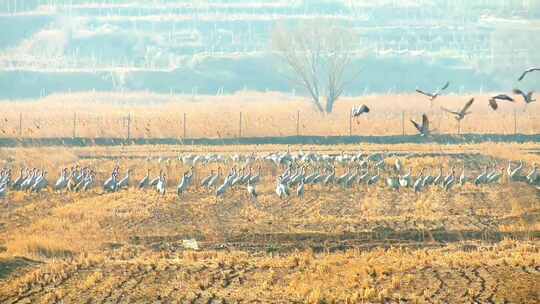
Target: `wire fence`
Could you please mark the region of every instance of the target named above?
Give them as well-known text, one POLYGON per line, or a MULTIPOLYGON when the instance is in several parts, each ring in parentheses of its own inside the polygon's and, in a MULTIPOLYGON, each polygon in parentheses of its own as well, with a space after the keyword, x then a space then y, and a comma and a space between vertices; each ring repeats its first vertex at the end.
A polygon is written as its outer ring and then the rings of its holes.
MULTIPOLYGON (((293 110, 289 112, 271 113, 230 112, 226 113, 177 113, 165 112, 143 113, 122 112, 107 115, 83 112, 57 113, 53 118, 50 113, 28 112, 0 114, 0 138, 139 138, 143 139, 158 138, 225 138, 258 137, 313 136, 370 136, 411 135, 418 134, 410 120, 421 121, 420 114, 405 111, 373 114, 369 114, 358 118, 352 118, 349 111, 343 111, 329 115, 317 115, 299 110, 293 110)), ((453 116, 443 113, 427 113, 430 120, 430 129, 439 134, 464 134, 468 133, 481 134, 538 134, 540 130, 540 115, 519 111, 479 114, 457 121, 453 116)))

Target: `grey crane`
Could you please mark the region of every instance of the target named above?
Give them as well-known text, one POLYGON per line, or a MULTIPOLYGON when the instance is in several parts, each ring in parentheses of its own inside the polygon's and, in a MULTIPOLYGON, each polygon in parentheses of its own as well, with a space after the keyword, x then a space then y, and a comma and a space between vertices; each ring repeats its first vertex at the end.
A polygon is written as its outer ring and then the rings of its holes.
POLYGON ((67 187, 69 179, 69 175, 68 170, 67 168, 63 168, 60 176, 53 187, 55 191, 59 191, 63 190, 67 187))
POLYGON ((215 175, 214 170, 211 170, 210 174, 202 180, 200 186, 203 187, 208 188, 208 184, 212 179, 214 176, 215 175))
POLYGON ((7 197, 8 188, 7 183, 5 183, 0 185, 0 199, 5 199, 6 195, 7 197))
POLYGON ((258 195, 256 191, 255 185, 252 185, 250 181, 248 179, 247 184, 247 191, 249 196, 252 201, 256 201, 258 195))
POLYGON ((150 169, 147 169, 147 173, 139 183, 138 185, 138 189, 145 189, 150 186, 150 169))
POLYGON ((381 168, 377 167, 377 174, 374 175, 368 179, 367 184, 368 185, 374 185, 379 181, 380 177, 380 169, 381 168))
POLYGON ((157 186, 157 185, 160 180, 162 176, 163 172, 161 169, 159 175, 150 181, 149 180, 149 185, 150 187, 154 187, 157 186))
POLYGON ((505 94, 498 94, 500 95, 492 96, 489 100, 489 105, 493 110, 497 110, 498 108, 498 102, 503 101, 514 102, 515 100, 511 97, 505 94))
POLYGON ((451 174, 449 177, 450 178, 445 179, 445 182, 443 186, 446 191, 449 191, 455 183, 455 169, 453 168, 452 167, 451 174))
POLYGON ((113 192, 117 191, 117 175, 116 171, 114 171, 111 173, 111 177, 104 182, 103 186, 103 190, 106 192, 113 192))
POLYGON ((459 178, 459 182, 461 186, 464 186, 468 181, 468 177, 466 176, 465 169, 465 165, 463 165, 462 168, 461 174, 459 178))
MULTIPOLYGON (((188 171, 186 171, 182 176, 182 178, 180 182, 177 187, 177 195, 179 195, 179 196, 185 192, 188 188, 190 181, 190 175, 188 171)), ((193 174, 192 172, 191 175, 193 174)))
POLYGON ((425 136, 429 135, 430 130, 429 129, 429 122, 428 118, 426 114, 423 114, 422 117, 422 123, 421 125, 411 119, 411 122, 418 131, 419 132, 421 136, 425 136))
POLYGON ((41 175, 37 178, 36 178, 35 182, 31 187, 31 191, 34 192, 38 193, 42 190, 46 188, 48 185, 47 175, 47 171, 43 170, 42 169, 41 175))
POLYGON ((496 171, 488 177, 487 182, 487 183, 491 183, 490 184, 499 182, 500 179, 503 173, 504 168, 500 168, 500 169, 496 171))
MULTIPOLYGON (((221 173, 221 169, 222 168, 218 167, 218 172, 211 177, 206 186, 207 189, 214 188, 217 183, 220 177, 221 173)), ((250 181, 252 184, 256 184, 254 183, 250 181)))
POLYGON ((27 168, 25 169, 21 168, 20 171, 19 177, 14 181, 11 187, 14 190, 20 190, 20 187, 22 183, 26 178, 26 177, 28 174, 27 168), (25 171, 26 173, 26 174, 24 173, 25 171))
POLYGON ((538 172, 538 168, 536 163, 533 163, 533 167, 532 169, 529 173, 526 178, 528 183, 530 184, 534 184, 537 182, 539 174, 538 172))
POLYGON ((488 167, 486 164, 484 171, 479 175, 475 178, 474 183, 477 186, 483 184, 484 184, 487 182, 488 172, 488 167))
POLYGON ((425 168, 422 168, 419 175, 413 185, 414 192, 417 193, 421 191, 425 183, 424 180, 425 180, 423 175, 425 170, 425 168))
POLYGON ((353 107, 352 112, 351 114, 353 118, 357 118, 361 116, 362 114, 366 113, 366 114, 370 112, 370 108, 364 104, 358 107, 353 107))
POLYGON ((536 101, 536 99, 533 99, 533 95, 534 91, 530 91, 526 93, 519 89, 516 88, 512 90, 514 93, 522 96, 525 103, 528 104, 536 101))
POLYGON ((441 94, 443 90, 447 89, 451 82, 447 81, 444 86, 439 89, 433 93, 423 91, 419 89, 416 89, 416 92, 429 97, 432 106, 433 99, 434 100, 441 94))
POLYGON ((131 171, 131 169, 128 169, 124 178, 123 178, 119 181, 118 181, 117 185, 117 189, 126 189, 129 187, 129 183, 131 171))
POLYGON ((298 186, 296 190, 296 193, 298 197, 303 198, 304 196, 305 189, 304 186, 304 180, 303 177, 300 181, 298 186))
POLYGON ((462 108, 462 109, 458 111, 454 111, 441 107, 442 110, 452 114, 455 115, 455 119, 459 121, 460 121, 467 115, 471 113, 472 112, 468 112, 468 110, 472 105, 474 102, 474 98, 471 98, 462 108))

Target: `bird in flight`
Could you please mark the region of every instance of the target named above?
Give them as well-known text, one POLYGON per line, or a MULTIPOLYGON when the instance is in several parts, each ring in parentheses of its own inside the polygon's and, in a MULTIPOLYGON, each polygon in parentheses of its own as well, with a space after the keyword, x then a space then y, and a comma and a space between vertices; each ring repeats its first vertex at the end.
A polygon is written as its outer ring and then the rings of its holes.
POLYGON ((443 90, 447 89, 450 83, 451 82, 447 81, 444 86, 439 89, 435 92, 433 93, 425 92, 419 89, 416 89, 416 93, 417 92, 426 96, 430 97, 430 101, 432 102, 434 100, 441 94, 443 90))
POLYGON ((364 113, 369 113, 370 111, 369 107, 368 107, 364 104, 356 108, 353 107, 352 112, 352 117, 355 118, 359 117, 360 116, 364 113))
POLYGON ((423 114, 422 117, 422 123, 421 125, 411 119, 411 123, 413 124, 420 134, 421 136, 425 136, 429 135, 429 122, 428 118, 426 114, 423 114))
POLYGON ((463 119, 466 115, 472 113, 466 111, 471 107, 474 102, 474 98, 471 98, 464 106, 460 111, 454 111, 441 107, 442 110, 455 115, 455 119, 459 121, 463 119))
POLYGON ((497 110, 498 109, 498 105, 497 102, 500 101, 505 101, 514 102, 514 99, 511 97, 505 94, 500 94, 495 96, 494 96, 489 99, 489 105, 493 110, 497 110))
POLYGON ((537 101, 531 96, 533 95, 533 91, 528 92, 527 94, 519 89, 514 89, 513 91, 514 93, 522 96, 526 104, 528 104, 532 102, 537 101))
POLYGON ((540 71, 540 67, 532 67, 534 68, 530 68, 524 71, 518 79, 518 81, 520 81, 524 79, 527 74, 535 71, 540 71))

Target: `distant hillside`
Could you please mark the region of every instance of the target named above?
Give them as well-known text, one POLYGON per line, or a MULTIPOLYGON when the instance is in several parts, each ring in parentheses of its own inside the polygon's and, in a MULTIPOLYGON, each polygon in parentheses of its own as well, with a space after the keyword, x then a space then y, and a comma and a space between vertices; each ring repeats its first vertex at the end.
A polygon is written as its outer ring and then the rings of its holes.
MULTIPOLYGON (((356 1, 163 1, 24 0, 8 0, 0 3, 0 98, 33 98, 56 92, 98 90, 145 90, 159 92, 197 92, 211 95, 222 88, 224 93, 245 89, 254 90, 275 90, 289 92, 295 89, 281 77, 282 64, 270 53, 270 34, 277 23, 292 23, 307 19, 331 18, 352 28, 357 34, 357 57, 351 68, 362 71, 361 76, 345 90, 347 95, 410 91, 418 87, 434 88, 448 78, 452 83, 451 91, 458 92, 507 90, 513 86, 521 69, 540 63, 540 1, 450 1, 444 0, 378 1, 374 4, 356 1)), ((538 78, 529 78, 521 85, 529 89, 540 89, 538 78)))

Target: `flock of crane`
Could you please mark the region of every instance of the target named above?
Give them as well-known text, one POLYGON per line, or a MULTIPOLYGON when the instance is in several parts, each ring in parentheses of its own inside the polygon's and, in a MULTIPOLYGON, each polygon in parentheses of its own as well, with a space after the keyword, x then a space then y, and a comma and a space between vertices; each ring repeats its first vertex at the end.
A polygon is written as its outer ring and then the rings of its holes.
MULTIPOLYGON (((406 169, 401 158, 387 153, 375 153, 367 155, 363 153, 331 155, 311 152, 305 153, 274 152, 264 156, 234 154, 232 157, 217 154, 201 155, 185 155, 178 158, 188 169, 182 174, 176 189, 178 197, 189 191, 195 186, 196 168, 214 163, 218 165, 217 171, 211 170, 209 175, 197 182, 199 188, 214 192, 216 199, 235 189, 243 188, 255 202, 258 195, 256 188, 263 178, 261 168, 265 164, 269 166, 276 177, 275 194, 284 200, 295 193, 302 199, 307 188, 317 185, 321 187, 340 187, 344 189, 362 185, 373 187, 385 181, 386 186, 391 190, 410 189, 415 192, 420 192, 428 188, 437 186, 449 192, 455 186, 470 183, 479 186, 500 183, 506 173, 508 181, 525 182, 540 190, 540 170, 536 164, 532 164, 530 171, 526 174, 523 161, 516 165, 509 161, 506 170, 495 163, 486 166, 480 174, 473 176, 466 173, 465 163, 461 167, 458 177, 455 166, 450 167, 445 175, 442 165, 436 172, 428 174, 426 168, 422 168, 417 175, 413 177, 411 168, 406 169), (230 165, 230 169, 222 176, 221 167, 230 165), (252 169, 253 164, 258 164, 257 174, 252 169), (337 175, 336 168, 343 170, 342 174, 337 175)), ((79 192, 97 188, 96 173, 93 169, 76 165, 69 169, 64 167, 54 185, 48 182, 46 170, 22 168, 17 178, 12 179, 12 170, 6 167, 0 171, 0 198, 5 198, 9 191, 40 192, 47 189, 57 192, 79 192)), ((151 178, 149 169, 144 177, 135 185, 131 179, 132 170, 128 169, 122 178, 120 174, 120 168, 117 164, 101 186, 104 193, 115 192, 135 187, 141 190, 153 189, 162 196, 168 192, 167 176, 162 170, 156 178, 151 178)))
MULTIPOLYGON (((475 98, 471 98, 460 110, 451 110, 441 106, 442 110, 451 114, 454 115, 455 119, 459 122, 464 119, 466 115, 470 114, 469 109, 474 102, 475 98)), ((422 120, 421 124, 411 119, 411 122, 421 136, 426 136, 430 134, 429 121, 428 116, 424 113, 422 116, 422 120)), ((506 94, 499 94, 491 97, 488 101, 488 104, 495 112, 498 108, 498 102, 515 102, 516 99, 506 94)), ((435 92, 427 92, 416 88, 416 92, 428 97, 430 101, 430 105, 432 106, 435 99, 442 94, 442 92, 448 88, 451 82, 447 82, 435 92)), ((536 101, 533 97, 533 91, 525 92, 519 89, 515 88, 511 92, 522 97, 526 105, 536 101)), ((359 118, 362 114, 370 112, 370 108, 364 104, 358 107, 354 107, 351 114, 353 118, 359 118)), ((525 70, 518 79, 518 81, 523 80, 528 73, 540 71, 540 67, 535 67, 525 70)))

